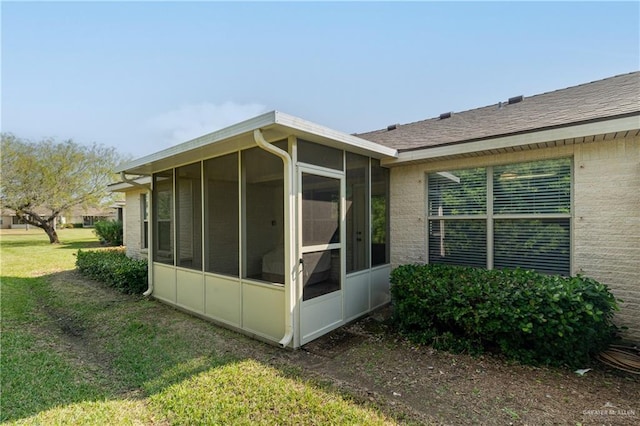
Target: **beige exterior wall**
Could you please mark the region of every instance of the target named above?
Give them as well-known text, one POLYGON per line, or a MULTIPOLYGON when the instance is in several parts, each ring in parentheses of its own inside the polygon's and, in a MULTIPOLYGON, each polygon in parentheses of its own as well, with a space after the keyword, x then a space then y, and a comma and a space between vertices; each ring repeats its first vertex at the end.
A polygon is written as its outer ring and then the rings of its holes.
POLYGON ((391 260, 394 267, 401 264, 426 262, 426 198, 425 175, 430 172, 522 162, 561 157, 572 157, 574 162, 573 177, 573 219, 572 272, 591 277, 609 286, 616 297, 622 300, 621 310, 616 316, 616 323, 629 327, 625 337, 640 342, 640 137, 634 137, 549 148, 450 160, 434 161, 391 168, 391 260))
POLYGON ((134 258, 147 258, 147 249, 141 249, 142 241, 142 224, 141 195, 147 191, 139 188, 126 192, 126 205, 124 209, 124 243, 127 255, 134 258))

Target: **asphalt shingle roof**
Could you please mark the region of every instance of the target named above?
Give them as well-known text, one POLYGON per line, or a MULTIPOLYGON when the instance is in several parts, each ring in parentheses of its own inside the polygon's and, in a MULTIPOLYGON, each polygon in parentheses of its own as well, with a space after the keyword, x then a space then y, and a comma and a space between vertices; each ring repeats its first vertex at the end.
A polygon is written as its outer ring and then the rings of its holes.
POLYGON ((522 133, 598 120, 640 114, 640 71, 637 71, 571 87, 524 98, 521 102, 510 104, 506 102, 461 112, 455 112, 447 119, 434 118, 407 124, 399 125, 393 130, 383 129, 355 135, 361 138, 403 151, 407 151, 442 145, 467 142, 513 134, 522 133))

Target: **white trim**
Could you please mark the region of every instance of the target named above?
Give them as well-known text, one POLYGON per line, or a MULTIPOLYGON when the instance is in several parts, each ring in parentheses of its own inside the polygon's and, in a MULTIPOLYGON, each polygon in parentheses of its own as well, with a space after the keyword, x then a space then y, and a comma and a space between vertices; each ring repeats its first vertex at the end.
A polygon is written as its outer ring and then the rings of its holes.
MULTIPOLYGON (((347 146, 352 151, 381 158, 386 157, 394 157, 398 155, 397 150, 307 121, 278 111, 271 111, 264 114, 160 151, 140 158, 131 162, 120 165, 116 168, 116 172, 123 172, 138 173, 145 169, 156 171, 153 167, 153 163, 165 162, 172 157, 191 152, 195 153, 207 147, 207 154, 212 153, 210 145, 246 135, 248 144, 254 143, 252 134, 254 130, 275 131, 283 134, 279 139, 285 138, 290 134, 304 138, 319 139, 325 144, 343 149, 347 146)), ((163 168, 178 167, 177 163, 163 168)), ((205 157, 199 156, 195 161, 200 161, 205 157)), ((242 149, 238 145, 235 149, 242 149)))
POLYGON ((393 166, 413 162, 436 159, 443 157, 468 154, 472 153, 523 146, 553 141, 586 137, 594 135, 628 131, 640 128, 640 116, 635 116, 576 125, 515 135, 494 138, 471 142, 423 148, 418 150, 402 152, 395 158, 384 159, 380 162, 386 166, 393 166))
MULTIPOLYGON (((399 154, 396 149, 391 148, 351 135, 290 115, 275 110, 275 123, 282 125, 297 131, 306 132, 313 135, 328 139, 348 145, 350 148, 354 148, 366 151, 370 153, 376 153, 380 156, 385 157, 395 157, 399 154)), ((337 147, 340 149, 344 149, 344 147, 337 147)))

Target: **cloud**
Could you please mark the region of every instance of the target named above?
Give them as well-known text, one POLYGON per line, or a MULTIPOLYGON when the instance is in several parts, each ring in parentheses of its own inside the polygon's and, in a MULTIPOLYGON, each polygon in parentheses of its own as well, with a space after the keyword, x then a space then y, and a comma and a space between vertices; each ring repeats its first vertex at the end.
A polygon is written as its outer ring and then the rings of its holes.
POLYGON ((204 103, 183 105, 177 109, 160 114, 148 120, 147 127, 157 141, 156 146, 160 145, 164 147, 175 145, 256 116, 267 111, 266 106, 257 103, 239 104, 232 102, 225 102, 219 105, 203 102, 204 103))

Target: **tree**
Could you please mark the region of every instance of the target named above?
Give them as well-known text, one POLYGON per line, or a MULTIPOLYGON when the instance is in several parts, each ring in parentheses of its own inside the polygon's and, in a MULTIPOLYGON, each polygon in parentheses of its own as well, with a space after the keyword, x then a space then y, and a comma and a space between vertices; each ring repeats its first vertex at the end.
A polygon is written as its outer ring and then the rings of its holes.
POLYGON ((110 196, 106 186, 115 180, 114 169, 122 157, 112 148, 94 144, 90 146, 81 145, 69 140, 59 143, 50 138, 35 142, 21 139, 11 134, 1 133, 1 157, 0 202, 3 208, 14 210, 18 218, 26 223, 44 229, 51 243, 60 243, 55 227, 56 218, 63 212, 77 206, 85 207, 98 205, 107 202, 110 196))

